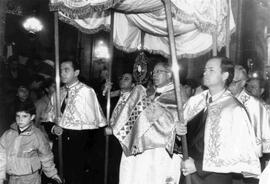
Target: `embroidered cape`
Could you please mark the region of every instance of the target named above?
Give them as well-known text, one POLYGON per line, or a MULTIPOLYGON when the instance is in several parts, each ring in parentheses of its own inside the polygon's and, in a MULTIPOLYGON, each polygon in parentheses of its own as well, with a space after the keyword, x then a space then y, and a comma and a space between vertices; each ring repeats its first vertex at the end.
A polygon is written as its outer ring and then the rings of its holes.
POLYGON ((246 92, 246 90, 243 90, 237 97, 237 98, 246 108, 249 114, 250 119, 254 130, 255 131, 258 153, 259 153, 261 157, 263 153, 270 153, 270 110, 265 103, 254 97, 246 92))
MULTIPOLYGON (((248 116, 245 110, 230 93, 228 90, 221 97, 209 104, 208 109, 208 115, 206 120, 205 129, 204 145, 203 168, 204 171, 223 173, 241 173, 246 177, 257 177, 260 173, 260 164, 258 155, 256 151, 256 138, 248 116)), ((191 119, 198 113, 206 107, 206 97, 209 92, 208 90, 190 98, 184 107, 184 118, 187 123, 191 119)))
MULTIPOLYGON (((88 86, 78 81, 78 82, 73 85, 69 88, 62 87, 60 91, 60 95, 61 105, 65 99, 68 93, 68 97, 66 100, 66 106, 64 111, 61 115, 60 121, 59 122, 59 126, 66 129, 80 130, 87 129, 95 129, 106 125, 106 120, 100 106, 96 95, 94 90, 88 86)), ((56 95, 53 95, 51 99, 51 103, 48 108, 47 113, 48 111, 46 120, 51 122, 55 122, 56 114, 56 95)))

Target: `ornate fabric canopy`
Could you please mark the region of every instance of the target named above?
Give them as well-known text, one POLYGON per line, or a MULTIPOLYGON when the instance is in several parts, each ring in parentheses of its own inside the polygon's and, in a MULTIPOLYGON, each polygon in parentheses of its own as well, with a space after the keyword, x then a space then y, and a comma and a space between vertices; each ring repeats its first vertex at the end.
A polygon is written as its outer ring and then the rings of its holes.
MULTIPOLYGON (((59 11, 60 19, 76 27, 84 33, 94 33, 102 29, 110 30, 110 22, 111 10, 114 10, 114 43, 116 47, 128 52, 136 51, 140 47, 143 37, 143 49, 155 53, 159 53, 165 56, 169 57, 169 50, 167 34, 167 26, 165 13, 163 4, 161 0, 51 0, 50 5, 51 10, 59 11), (142 31, 145 35, 142 37, 142 31)), ((177 53, 178 58, 183 57, 195 57, 209 51, 213 47, 212 33, 216 32, 218 36, 217 39, 217 46, 219 49, 225 45, 226 29, 226 19, 228 12, 228 8, 227 0, 171 0, 174 30, 177 53)), ((230 13, 230 30, 234 31, 235 25, 232 13, 230 13)))

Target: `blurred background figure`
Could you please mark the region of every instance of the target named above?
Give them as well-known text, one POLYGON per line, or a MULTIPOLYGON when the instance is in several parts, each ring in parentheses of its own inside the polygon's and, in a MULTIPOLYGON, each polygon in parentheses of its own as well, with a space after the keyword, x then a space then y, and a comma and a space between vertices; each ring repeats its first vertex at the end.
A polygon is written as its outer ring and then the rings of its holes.
POLYGON ((41 124, 44 120, 46 114, 46 110, 49 104, 50 104, 50 100, 52 95, 55 91, 56 87, 55 81, 51 78, 45 80, 43 84, 41 86, 42 94, 43 94, 41 98, 37 101, 35 102, 36 110, 36 114, 35 123, 37 127, 41 127, 41 124))
POLYGON ((17 107, 21 104, 28 101, 33 101, 30 98, 30 91, 28 87, 24 85, 20 85, 17 90, 17 92, 15 98, 11 101, 8 104, 7 117, 8 115, 7 120, 9 122, 14 122, 15 112, 16 107, 17 107))
POLYGON ((196 82, 194 80, 190 79, 186 79, 183 83, 183 87, 186 94, 187 98, 189 98, 195 94, 196 90, 196 82))
POLYGON ((252 78, 248 79, 246 87, 247 91, 252 95, 262 100, 262 96, 266 89, 265 88, 265 83, 264 79, 260 78, 252 78))
POLYGON ((46 79, 43 76, 36 74, 32 77, 32 79, 29 85, 30 93, 30 97, 33 102, 35 102, 39 100, 43 95, 43 91, 42 89, 43 83, 44 83, 46 79))

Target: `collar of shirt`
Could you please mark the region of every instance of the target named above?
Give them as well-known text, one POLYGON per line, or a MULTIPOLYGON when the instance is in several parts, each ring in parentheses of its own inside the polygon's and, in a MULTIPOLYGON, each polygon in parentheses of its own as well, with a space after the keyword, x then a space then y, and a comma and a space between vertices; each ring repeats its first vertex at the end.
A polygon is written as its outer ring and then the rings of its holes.
POLYGON ((246 90, 244 89, 242 89, 240 93, 236 94, 235 97, 238 98, 244 94, 246 94, 246 90))
POLYGON ((32 123, 30 123, 28 127, 21 131, 19 127, 17 125, 17 130, 20 136, 21 135, 29 135, 31 133, 32 127, 32 123))
POLYGON ((162 87, 156 89, 156 93, 163 93, 174 89, 174 85, 171 81, 170 83, 162 87))
POLYGON ((79 80, 78 80, 73 83, 69 85, 65 85, 65 88, 68 90, 74 87, 78 84, 79 84, 79 80))
POLYGON ((209 99, 212 98, 212 102, 216 101, 218 99, 224 94, 226 90, 224 88, 223 90, 214 95, 211 95, 209 91, 208 90, 207 99, 206 99, 208 103, 209 101, 209 99))

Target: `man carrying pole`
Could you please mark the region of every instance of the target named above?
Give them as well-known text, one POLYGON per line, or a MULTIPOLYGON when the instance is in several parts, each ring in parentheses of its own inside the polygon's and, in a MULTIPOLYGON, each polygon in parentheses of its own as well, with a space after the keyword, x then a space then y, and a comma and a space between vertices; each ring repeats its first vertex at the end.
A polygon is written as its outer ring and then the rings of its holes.
MULTIPOLYGON (((64 85, 60 91, 61 111, 61 115, 58 120, 58 124, 52 127, 51 131, 57 135, 62 134, 63 139, 63 143, 64 177, 67 184, 83 184, 83 176, 86 159, 86 150, 88 138, 91 129, 96 129, 106 125, 106 121, 99 104, 95 93, 93 89, 78 80, 78 76, 80 71, 77 63, 70 60, 64 60, 61 64, 61 80, 64 85)), ((47 122, 56 122, 56 99, 54 94, 51 100, 51 104, 48 108, 47 122)))
POLYGON ((256 138, 248 115, 245 109, 227 89, 233 79, 234 73, 234 66, 228 58, 220 57, 215 57, 208 60, 204 70, 204 85, 208 87, 208 90, 190 98, 184 107, 184 117, 185 121, 189 121, 187 125, 188 129, 188 134, 187 134, 190 158, 183 162, 183 171, 184 175, 190 175, 192 179, 197 180, 196 184, 231 184, 233 173, 241 174, 245 177, 257 177, 260 173, 260 163, 256 148, 256 138))
MULTIPOLYGON (((177 59, 176 54, 176 50, 174 34, 172 17, 171 4, 170 0, 163 0, 164 5, 165 9, 167 25, 168 35, 169 44, 171 60, 170 59, 173 71, 173 75, 174 89, 176 98, 177 106, 177 113, 179 121, 182 125, 180 126, 183 126, 184 121, 183 114, 183 110, 182 108, 183 104, 181 99, 180 82, 179 68, 177 59)), ((186 136, 182 134, 181 138, 183 157, 184 161, 188 159, 188 152, 186 136)), ((186 182, 187 184, 191 184, 191 181, 190 176, 186 176, 186 182)))

